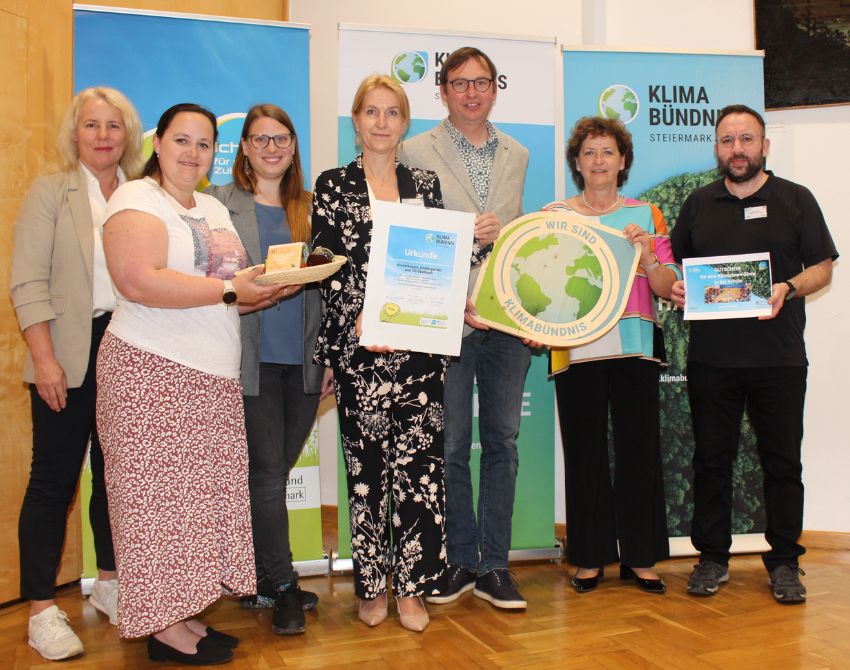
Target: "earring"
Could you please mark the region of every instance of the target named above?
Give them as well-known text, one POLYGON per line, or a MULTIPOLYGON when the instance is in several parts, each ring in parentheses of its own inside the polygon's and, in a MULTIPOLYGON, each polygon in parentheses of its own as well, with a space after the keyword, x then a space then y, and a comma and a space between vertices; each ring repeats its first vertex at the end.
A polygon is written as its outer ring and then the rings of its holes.
POLYGON ((249 162, 245 161, 243 165, 243 170, 246 175, 248 175, 252 174, 252 169, 249 162))

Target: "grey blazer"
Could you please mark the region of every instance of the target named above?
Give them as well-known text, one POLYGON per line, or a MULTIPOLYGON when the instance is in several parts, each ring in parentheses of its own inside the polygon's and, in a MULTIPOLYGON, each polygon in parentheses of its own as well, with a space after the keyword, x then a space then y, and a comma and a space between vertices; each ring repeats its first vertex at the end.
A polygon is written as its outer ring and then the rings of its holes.
MULTIPOLYGON (((469 178, 468 173, 454 142, 442 122, 432 129, 403 142, 398 152, 398 160, 404 164, 437 172, 440 182, 445 209, 475 213, 494 212, 503 225, 522 215, 522 198, 528 162, 528 150, 511 137, 497 130, 496 134, 499 141, 494 160, 487 200, 483 211, 479 205, 478 196, 469 178)), ((471 268, 468 292, 470 296, 476 283, 480 265, 475 265, 471 268)), ((464 336, 473 330, 468 326, 464 326, 464 336)))
MULTIPOLYGON (((76 170, 36 178, 28 192, 15 223, 11 271, 10 292, 21 330, 38 323, 48 322, 55 355, 65 372, 68 386, 74 389, 82 385, 89 362, 92 328, 94 231, 86 182, 80 171, 76 170)), ((27 349, 22 377, 26 383, 35 383, 32 354, 27 349)))
MULTIPOLYGON (((205 191, 215 197, 226 206, 248 256, 250 265, 261 264, 264 258, 260 245, 255 203, 252 195, 240 189, 233 183, 222 186, 211 186, 205 191)), ((324 369, 312 362, 322 312, 318 284, 309 284, 304 286, 304 307, 302 352, 304 393, 320 393, 324 369)), ((241 316, 242 365, 240 369, 244 395, 255 396, 259 394, 259 357, 262 310, 241 316)))

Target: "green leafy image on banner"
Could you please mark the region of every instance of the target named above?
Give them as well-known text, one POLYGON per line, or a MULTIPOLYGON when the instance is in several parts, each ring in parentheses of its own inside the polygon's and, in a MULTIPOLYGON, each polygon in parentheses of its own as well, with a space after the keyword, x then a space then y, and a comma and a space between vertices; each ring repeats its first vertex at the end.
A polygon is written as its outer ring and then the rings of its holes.
POLYGON ((568 213, 538 212, 520 217, 504 227, 479 276, 472 299, 478 312, 478 319, 491 327, 516 336, 559 347, 582 345, 599 338, 616 324, 625 309, 640 254, 620 231, 601 224, 597 218, 568 213))

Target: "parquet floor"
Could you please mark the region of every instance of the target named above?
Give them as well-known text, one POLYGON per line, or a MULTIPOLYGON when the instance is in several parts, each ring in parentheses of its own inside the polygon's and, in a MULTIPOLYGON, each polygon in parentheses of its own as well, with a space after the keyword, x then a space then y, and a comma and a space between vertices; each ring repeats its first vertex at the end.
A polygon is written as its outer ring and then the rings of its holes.
MULTIPOLYGON (((810 549, 804 560, 809 602, 798 607, 775 604, 766 585, 766 574, 757 556, 733 556, 730 583, 714 598, 700 599, 687 596, 683 591, 694 559, 674 559, 659 566, 669 588, 665 596, 647 595, 619 581, 613 565, 597 591, 579 596, 568 587, 566 566, 547 563, 515 566, 514 571, 530 606, 525 613, 505 613, 468 593, 453 604, 429 607, 433 622, 423 635, 401 629, 393 608, 386 623, 372 630, 359 623, 350 576, 302 578, 302 586, 320 594, 318 610, 307 614, 307 634, 293 637, 275 636, 270 630, 270 611, 244 611, 232 600, 221 600, 206 613, 207 622, 242 639, 230 669, 318 668, 479 669, 495 668, 708 669, 716 670, 850 668, 850 543, 845 535, 809 533, 804 539, 810 549)), ((0 609, 0 668, 81 670, 85 669, 170 667, 147 662, 145 641, 122 642, 104 617, 80 597, 78 586, 62 589, 58 600, 85 644, 86 654, 58 665, 45 661, 26 645, 27 605, 21 604, 0 609)))

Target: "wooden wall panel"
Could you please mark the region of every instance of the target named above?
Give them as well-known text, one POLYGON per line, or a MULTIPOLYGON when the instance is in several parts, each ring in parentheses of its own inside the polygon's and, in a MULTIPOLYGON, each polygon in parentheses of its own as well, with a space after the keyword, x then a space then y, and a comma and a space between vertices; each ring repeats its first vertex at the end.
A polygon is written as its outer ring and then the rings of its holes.
MULTIPOLYGON (((0 162, 0 258, 4 259, 0 273, 0 465, 0 604, 19 598, 17 518, 28 475, 31 456, 31 429, 28 394, 20 378, 25 347, 8 296, 12 233, 13 224, 25 192, 35 176, 58 168, 55 137, 59 121, 72 96, 73 13, 71 0, 0 0, 0 78, 3 88, 0 98, 0 142, 4 148, 4 160, 0 162)), ((103 0, 92 4, 119 7, 273 20, 288 20, 288 0, 103 0)), ((71 511, 63 562, 58 581, 64 583, 78 579, 82 570, 79 508, 71 511)))

